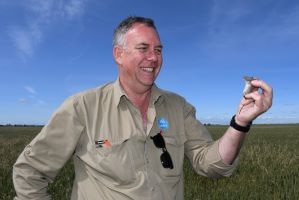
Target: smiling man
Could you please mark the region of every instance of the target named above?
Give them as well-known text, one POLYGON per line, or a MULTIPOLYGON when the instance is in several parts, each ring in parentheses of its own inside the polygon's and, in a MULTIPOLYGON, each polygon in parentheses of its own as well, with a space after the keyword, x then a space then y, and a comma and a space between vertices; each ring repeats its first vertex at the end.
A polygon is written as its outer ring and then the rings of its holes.
POLYGON ((207 129, 196 119, 195 110, 184 98, 174 93, 162 90, 155 85, 155 81, 160 71, 162 63, 162 44, 153 20, 142 17, 128 17, 119 24, 114 33, 113 54, 119 70, 119 75, 116 81, 97 88, 82 92, 67 99, 57 110, 47 124, 28 146, 23 151, 14 165, 13 174, 14 185, 17 195, 16 199, 52 199, 47 192, 48 184, 54 181, 56 175, 71 156, 74 160, 75 176, 71 199, 76 200, 112 199, 123 200, 127 199, 178 200, 184 199, 183 182, 183 166, 184 156, 187 156, 196 172, 201 175, 212 177, 230 176, 235 168, 238 154, 252 121, 271 107, 273 95, 271 87, 263 81, 255 79, 251 81, 254 90, 245 95, 231 121, 230 126, 219 140, 213 141, 207 129))
MULTIPOLYGON (((122 87, 134 105, 140 110, 143 120, 147 121, 147 111, 152 87, 156 78, 160 71, 162 63, 162 47, 160 39, 157 32, 153 27, 143 23, 133 23, 131 29, 127 31, 125 35, 121 35, 123 31, 115 31, 115 38, 121 38, 114 40, 114 45, 113 52, 115 60, 119 67, 119 80, 122 87)), ((118 28, 121 30, 127 27, 126 21, 118 28)))

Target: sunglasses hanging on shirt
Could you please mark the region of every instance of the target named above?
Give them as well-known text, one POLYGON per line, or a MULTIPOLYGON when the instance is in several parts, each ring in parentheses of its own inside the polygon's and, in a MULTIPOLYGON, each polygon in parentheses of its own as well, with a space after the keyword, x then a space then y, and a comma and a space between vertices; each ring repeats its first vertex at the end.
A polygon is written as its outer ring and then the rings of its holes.
POLYGON ((161 163, 164 168, 168 168, 173 169, 173 163, 170 155, 166 148, 165 141, 162 135, 162 131, 156 134, 156 135, 152 137, 153 136, 149 137, 153 140, 155 146, 158 148, 160 148, 162 151, 162 155, 161 153, 160 159, 161 163))

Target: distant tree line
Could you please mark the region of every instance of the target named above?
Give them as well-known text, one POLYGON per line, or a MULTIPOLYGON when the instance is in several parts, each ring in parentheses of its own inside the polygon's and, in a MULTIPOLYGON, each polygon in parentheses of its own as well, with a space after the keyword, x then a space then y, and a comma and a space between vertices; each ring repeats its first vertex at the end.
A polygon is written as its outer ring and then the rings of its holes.
POLYGON ((7 123, 9 124, 0 124, 0 127, 40 127, 44 125, 40 125, 28 124, 13 124, 7 123))

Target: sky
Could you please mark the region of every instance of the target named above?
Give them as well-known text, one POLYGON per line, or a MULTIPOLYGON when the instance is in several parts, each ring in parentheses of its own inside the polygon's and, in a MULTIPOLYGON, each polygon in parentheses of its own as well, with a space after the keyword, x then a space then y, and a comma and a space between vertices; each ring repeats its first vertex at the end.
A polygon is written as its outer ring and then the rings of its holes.
POLYGON ((115 28, 125 17, 133 15, 153 18, 157 27, 163 46, 163 66, 156 83, 161 88, 178 93, 196 107, 198 119, 204 123, 228 124, 232 115, 235 114, 242 95, 244 84, 243 76, 247 75, 257 77, 269 83, 274 91, 273 105, 271 109, 256 119, 254 123, 299 123, 299 0, 204 0, 154 0, 150 1, 134 0, 127 1, 121 0, 0 0, 0 88, 1 92, 0 105, 0 124, 45 124, 61 103, 68 97, 81 91, 100 86, 117 78, 118 70, 112 56, 112 35, 115 28))

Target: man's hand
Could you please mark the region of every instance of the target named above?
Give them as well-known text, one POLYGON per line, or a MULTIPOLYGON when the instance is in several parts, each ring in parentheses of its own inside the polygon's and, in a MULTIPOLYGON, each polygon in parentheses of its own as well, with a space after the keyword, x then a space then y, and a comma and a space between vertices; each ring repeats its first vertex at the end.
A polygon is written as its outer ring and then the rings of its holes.
MULTIPOLYGON (((254 88, 252 92, 245 94, 239 106, 238 111, 235 117, 235 120, 238 125, 246 127, 247 125, 260 115, 268 110, 272 106, 273 92, 272 88, 268 84, 261 80, 256 79, 251 81, 251 83, 254 88)), ((229 127, 225 134, 220 138, 219 145, 219 153, 223 161, 228 164, 232 164, 237 156, 239 151, 246 136, 246 134, 240 132, 231 127, 229 127)))
POLYGON ((248 124, 260 115, 268 110, 272 105, 273 94, 273 90, 267 83, 263 81, 258 79, 255 79, 251 81, 252 86, 256 88, 253 92, 246 94, 242 100, 239 106, 238 111, 235 118, 237 123, 242 126, 246 126, 248 124))

